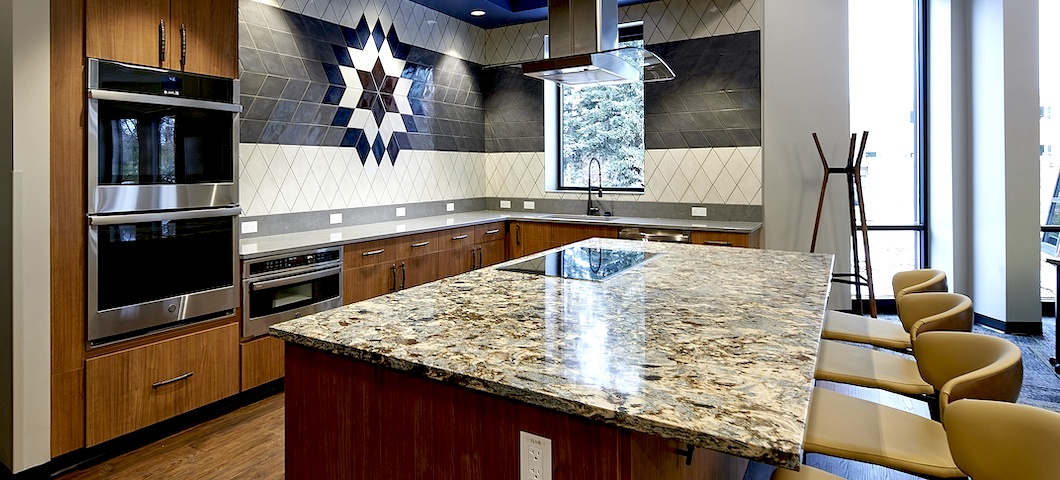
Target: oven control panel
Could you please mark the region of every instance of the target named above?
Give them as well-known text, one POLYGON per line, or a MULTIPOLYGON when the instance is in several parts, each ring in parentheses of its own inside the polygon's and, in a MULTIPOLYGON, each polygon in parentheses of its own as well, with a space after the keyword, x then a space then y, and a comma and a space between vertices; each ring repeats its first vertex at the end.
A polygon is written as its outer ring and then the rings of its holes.
POLYGON ((256 276, 293 269, 335 264, 341 263, 341 247, 319 249, 309 252, 253 260, 248 262, 245 271, 247 276, 256 276))

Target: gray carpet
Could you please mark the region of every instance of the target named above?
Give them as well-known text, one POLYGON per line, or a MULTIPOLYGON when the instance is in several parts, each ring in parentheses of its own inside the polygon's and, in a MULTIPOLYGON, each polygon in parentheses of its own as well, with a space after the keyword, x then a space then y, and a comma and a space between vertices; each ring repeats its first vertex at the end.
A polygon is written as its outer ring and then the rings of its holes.
MULTIPOLYGON (((1023 385, 1018 403, 1025 404, 1060 412, 1060 377, 1049 363, 1049 358, 1055 356, 1056 334, 1056 319, 1052 317, 1043 317, 1043 335, 1009 335, 990 328, 979 325, 973 327, 974 332, 1006 338, 1019 346, 1023 352, 1024 372, 1023 385)), ((916 477, 877 466, 815 454, 806 457, 807 464, 850 479, 865 480, 897 480, 916 479, 916 477)), ((752 462, 743 480, 768 480, 775 467, 752 462)), ((836 389, 846 393, 876 401, 871 395, 865 396, 870 390, 859 387, 834 388, 836 384, 827 384, 824 388, 836 389)), ((880 395, 884 404, 904 397, 880 395)), ((882 318, 897 322, 897 317, 893 315, 881 315, 882 318)), ((926 415, 926 408, 917 408, 919 414, 926 415)))

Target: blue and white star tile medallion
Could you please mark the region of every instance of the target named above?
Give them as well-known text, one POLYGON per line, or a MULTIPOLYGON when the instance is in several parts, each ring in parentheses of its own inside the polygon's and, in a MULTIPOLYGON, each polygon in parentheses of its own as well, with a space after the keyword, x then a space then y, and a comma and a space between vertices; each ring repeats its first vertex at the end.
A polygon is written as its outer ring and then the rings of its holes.
MULTIPOLYGON (((336 51, 336 57, 341 64, 324 68, 333 86, 342 83, 343 89, 338 104, 340 112, 351 111, 345 126, 347 132, 341 144, 345 147, 355 147, 363 165, 372 156, 379 166, 386 158, 393 166, 402 148, 408 144, 407 137, 401 141, 395 140, 395 134, 407 134, 406 122, 401 115, 412 115, 414 111, 408 96, 413 81, 401 77, 406 68, 405 60, 411 47, 400 42, 392 25, 386 34, 378 19, 370 31, 363 15, 356 29, 342 27, 346 42, 345 55, 336 51)), ((340 119, 337 112, 336 123, 340 119)))

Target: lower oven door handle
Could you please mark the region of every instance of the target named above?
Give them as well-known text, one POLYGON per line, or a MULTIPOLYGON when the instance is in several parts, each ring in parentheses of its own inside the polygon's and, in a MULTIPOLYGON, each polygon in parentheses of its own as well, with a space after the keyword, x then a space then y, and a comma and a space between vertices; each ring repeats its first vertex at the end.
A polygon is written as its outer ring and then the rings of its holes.
POLYGON ((222 217, 226 217, 239 215, 242 211, 240 207, 231 207, 229 208, 187 210, 164 212, 157 212, 137 214, 105 215, 89 215, 89 221, 90 225, 118 225, 159 221, 222 217))
POLYGON ((313 272, 270 280, 260 281, 250 283, 250 290, 254 291, 294 284, 325 277, 338 274, 341 274, 341 268, 332 268, 313 272))

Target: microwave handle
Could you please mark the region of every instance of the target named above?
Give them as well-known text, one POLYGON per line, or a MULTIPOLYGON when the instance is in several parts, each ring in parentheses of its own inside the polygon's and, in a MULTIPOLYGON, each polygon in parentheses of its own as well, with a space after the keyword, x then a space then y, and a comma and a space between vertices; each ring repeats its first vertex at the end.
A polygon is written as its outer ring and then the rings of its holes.
POLYGON ((341 273, 341 268, 328 268, 330 269, 321 270, 298 275, 290 276, 277 279, 262 281, 258 281, 250 283, 250 290, 254 291, 271 288, 284 286, 299 283, 329 276, 341 273))
POLYGON ((119 101, 123 102, 191 108, 238 113, 242 112, 242 106, 237 104, 168 96, 95 89, 89 89, 88 94, 89 99, 119 101))
POLYGON ((241 214, 242 211, 240 207, 232 207, 228 208, 193 210, 186 210, 170 212, 160 212, 137 214, 107 215, 92 215, 88 216, 90 225, 116 225, 151 222, 169 220, 177 220, 234 216, 241 214))

